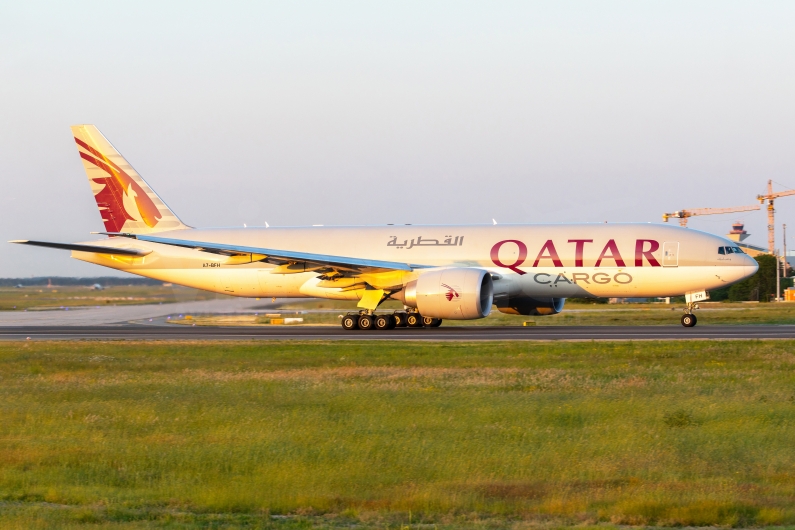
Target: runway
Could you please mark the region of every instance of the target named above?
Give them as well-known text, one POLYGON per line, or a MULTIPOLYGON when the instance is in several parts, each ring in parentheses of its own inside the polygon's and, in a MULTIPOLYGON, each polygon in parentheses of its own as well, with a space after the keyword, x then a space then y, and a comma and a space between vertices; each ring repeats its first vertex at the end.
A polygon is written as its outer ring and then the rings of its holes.
POLYGON ((89 307, 74 307, 66 310, 26 311, 0 311, 0 329, 10 327, 95 326, 122 324, 135 320, 154 319, 167 315, 212 313, 217 314, 252 312, 257 308, 266 308, 274 305, 268 301, 263 301, 247 298, 225 298, 199 301, 188 301, 155 305, 153 304, 89 307))
POLYGON ((700 339, 724 340, 733 339, 795 339, 795 325, 703 326, 692 328, 677 326, 637 326, 515 327, 457 326, 434 328, 400 328, 389 331, 348 331, 332 326, 203 327, 198 326, 125 324, 100 326, 30 326, 0 327, 0 340, 193 340, 325 340, 329 341, 348 340, 463 341, 590 341, 627 340, 677 340, 700 339))

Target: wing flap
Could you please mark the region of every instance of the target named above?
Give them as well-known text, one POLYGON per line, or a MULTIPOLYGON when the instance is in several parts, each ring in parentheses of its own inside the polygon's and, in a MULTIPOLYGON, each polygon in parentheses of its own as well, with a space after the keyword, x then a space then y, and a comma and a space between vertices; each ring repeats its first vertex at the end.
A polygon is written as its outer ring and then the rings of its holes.
POLYGON ((97 245, 75 244, 26 240, 13 240, 8 243, 23 244, 42 247, 94 253, 131 256, 144 256, 150 254, 152 250, 144 250, 120 248, 106 247, 97 245))

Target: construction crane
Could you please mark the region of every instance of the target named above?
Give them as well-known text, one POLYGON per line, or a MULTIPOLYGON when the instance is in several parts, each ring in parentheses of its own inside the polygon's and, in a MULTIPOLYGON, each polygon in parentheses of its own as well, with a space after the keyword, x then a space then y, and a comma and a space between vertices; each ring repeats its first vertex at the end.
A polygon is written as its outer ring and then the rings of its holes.
POLYGON ((771 255, 775 254, 774 221, 774 199, 791 195, 795 195, 795 190, 790 190, 774 193, 772 189, 772 180, 768 180, 767 194, 756 196, 762 205, 767 200, 768 222, 768 247, 771 255))
POLYGON ((694 216, 732 213, 756 210, 760 209, 760 205, 748 205, 750 206, 745 206, 721 208, 702 208, 676 211, 672 213, 663 213, 663 221, 667 222, 669 218, 678 218, 681 226, 686 227, 687 225, 688 218, 694 216))

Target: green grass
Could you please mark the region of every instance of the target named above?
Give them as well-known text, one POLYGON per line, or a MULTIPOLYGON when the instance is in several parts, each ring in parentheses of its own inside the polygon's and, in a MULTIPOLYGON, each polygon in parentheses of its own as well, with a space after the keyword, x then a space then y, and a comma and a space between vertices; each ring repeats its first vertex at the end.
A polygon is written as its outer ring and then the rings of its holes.
POLYGON ((505 527, 608 524, 709 526, 795 525, 795 341, 690 341, 686 342, 554 343, 370 343, 34 342, 0 344, 0 528, 15 528, 261 527, 300 528, 355 524, 382 528, 421 523, 450 527, 505 527))

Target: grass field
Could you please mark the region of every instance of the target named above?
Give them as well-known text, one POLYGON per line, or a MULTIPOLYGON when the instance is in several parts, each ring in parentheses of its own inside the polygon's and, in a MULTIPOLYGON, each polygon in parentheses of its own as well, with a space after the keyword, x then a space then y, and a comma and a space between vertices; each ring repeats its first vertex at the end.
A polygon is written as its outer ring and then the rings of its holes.
POLYGON ((795 341, 690 341, 686 342, 556 343, 222 343, 36 342, 0 343, 0 528, 117 528, 326 527, 395 528, 431 524, 441 528, 485 528, 576 525, 795 525, 795 341))
MULTIPOLYGON (((443 326, 522 326, 525 321, 537 326, 643 325, 679 325, 679 320, 683 312, 683 304, 631 304, 601 305, 567 303, 563 312, 557 315, 531 317, 503 314, 494 309, 488 317, 483 319, 462 321, 445 320, 443 326)), ((340 315, 356 309, 356 303, 348 302, 311 300, 287 302, 274 309, 264 310, 257 315, 193 315, 187 320, 171 320, 176 324, 242 326, 265 325, 271 321, 267 314, 279 313, 286 317, 297 316, 304 318, 304 324, 340 325, 340 315)), ((700 325, 752 324, 795 324, 795 303, 703 303, 697 313, 700 325)), ((389 301, 380 309, 386 312, 402 308, 401 304, 389 301)))
POLYGON ((179 301, 205 300, 224 296, 204 291, 178 286, 109 286, 102 290, 94 290, 86 286, 67 286, 11 288, 7 287, 0 288, 0 311, 29 311, 61 309, 71 307, 167 303, 179 301))

